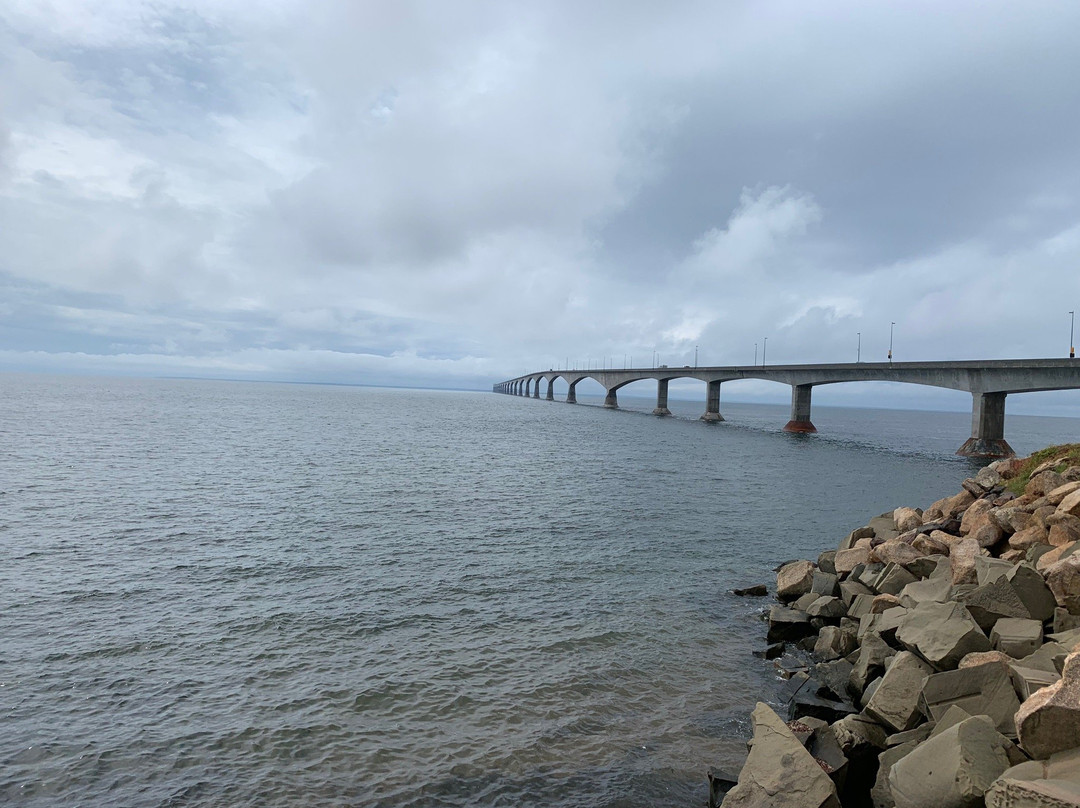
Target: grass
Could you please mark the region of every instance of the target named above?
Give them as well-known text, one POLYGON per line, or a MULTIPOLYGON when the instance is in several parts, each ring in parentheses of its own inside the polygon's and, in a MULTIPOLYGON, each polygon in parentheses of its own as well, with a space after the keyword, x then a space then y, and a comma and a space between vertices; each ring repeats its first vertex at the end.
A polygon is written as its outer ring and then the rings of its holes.
POLYGON ((1022 494, 1034 470, 1048 461, 1054 461, 1053 470, 1061 473, 1071 466, 1080 465, 1080 443, 1071 443, 1055 446, 1051 446, 1033 453, 1030 457, 1026 459, 1018 474, 1008 481, 1007 488, 1018 495, 1022 494))

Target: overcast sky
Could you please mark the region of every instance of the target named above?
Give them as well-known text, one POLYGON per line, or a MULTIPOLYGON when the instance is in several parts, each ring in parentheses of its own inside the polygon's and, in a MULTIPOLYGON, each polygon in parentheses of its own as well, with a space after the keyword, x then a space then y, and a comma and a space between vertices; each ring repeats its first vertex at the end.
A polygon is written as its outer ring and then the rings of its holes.
MULTIPOLYGON (((550 2, 331 2, 7 0, 0 9, 0 368, 487 388, 502 378, 570 362, 650 364, 654 349, 665 364, 715 364, 750 363, 767 336, 769 362, 854 361, 860 331, 863 360, 884 360, 894 321, 896 360, 1066 356, 1070 310, 1080 309, 1080 7, 1076 2, 550 2)), ((934 402, 936 393, 900 386, 851 385, 836 401, 934 402)), ((1080 393, 1043 394, 1046 404, 1080 415, 1080 393)), ((761 383, 780 399, 789 391, 761 383)))

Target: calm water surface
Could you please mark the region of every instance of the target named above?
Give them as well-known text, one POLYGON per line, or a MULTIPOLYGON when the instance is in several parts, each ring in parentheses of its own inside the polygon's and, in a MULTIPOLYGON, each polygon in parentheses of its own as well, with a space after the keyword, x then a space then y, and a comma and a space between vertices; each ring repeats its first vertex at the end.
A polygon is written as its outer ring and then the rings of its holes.
MULTIPOLYGON (((704 803, 706 768, 739 766, 752 703, 776 697, 776 681, 750 651, 764 643, 757 602, 726 595, 730 587, 771 580, 770 568, 788 557, 815 556, 873 515, 901 504, 924 505, 954 491, 974 466, 952 454, 968 434, 969 415, 815 408, 818 436, 784 435, 785 407, 726 405, 723 425, 699 423, 700 404, 673 402, 676 419, 653 419, 650 401, 623 399, 623 412, 495 395, 232 383, 2 376, 0 397, 0 801, 26 805, 218 806, 690 806, 704 803)), ((1077 437, 1077 420, 1010 417, 1006 434, 1018 452, 1077 437)))

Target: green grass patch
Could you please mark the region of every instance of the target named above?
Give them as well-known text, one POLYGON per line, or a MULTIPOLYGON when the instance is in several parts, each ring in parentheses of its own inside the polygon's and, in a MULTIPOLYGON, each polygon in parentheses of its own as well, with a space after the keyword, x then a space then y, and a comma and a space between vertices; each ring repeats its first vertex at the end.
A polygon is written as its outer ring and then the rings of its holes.
POLYGON ((1022 494, 1034 470, 1046 463, 1053 461, 1052 469, 1060 473, 1072 466, 1080 465, 1080 443, 1073 443, 1048 447, 1034 453, 1025 461, 1018 474, 1007 482, 1007 488, 1018 496, 1022 494))

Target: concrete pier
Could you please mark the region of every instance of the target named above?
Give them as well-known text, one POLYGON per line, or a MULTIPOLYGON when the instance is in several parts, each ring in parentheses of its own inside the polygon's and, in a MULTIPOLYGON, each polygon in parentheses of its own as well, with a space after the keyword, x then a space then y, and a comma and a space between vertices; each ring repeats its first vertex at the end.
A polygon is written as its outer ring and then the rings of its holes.
POLYGON ((700 420, 708 422, 720 422, 725 420, 721 414, 719 409, 720 403, 720 391, 721 381, 709 381, 707 387, 706 410, 700 420))
POLYGON ((811 421, 811 403, 812 385, 793 385, 792 390, 792 400, 790 421, 784 426, 783 431, 799 433, 816 433, 817 429, 811 421))
POLYGON ((606 389, 605 406, 617 408, 617 389, 636 381, 650 379, 657 381, 657 405, 653 413, 668 416, 668 385, 671 379, 690 378, 707 383, 706 410, 701 420, 723 421, 719 406, 720 384, 745 379, 761 379, 787 384, 792 387, 791 417, 784 429, 794 432, 817 432, 810 418, 812 388, 819 385, 864 381, 884 381, 917 384, 969 392, 973 396, 971 437, 960 447, 958 454, 975 457, 1000 457, 1014 454, 1004 437, 1004 412, 1006 396, 1010 394, 1051 390, 1080 389, 1080 362, 1074 359, 1033 359, 1029 360, 981 360, 938 362, 845 363, 841 364, 660 368, 585 370, 552 370, 528 374, 496 384, 492 390, 502 393, 538 397, 540 379, 548 381, 548 399, 553 400, 552 383, 561 377, 569 386, 566 402, 576 403, 576 383, 589 377, 606 389))
POLYGON ((546 398, 549 401, 554 401, 554 378, 550 378, 548 381, 547 393, 546 398))
POLYGON ((659 416, 666 416, 671 414, 668 408, 668 391, 669 379, 658 379, 657 398, 657 402, 652 414, 659 416))

